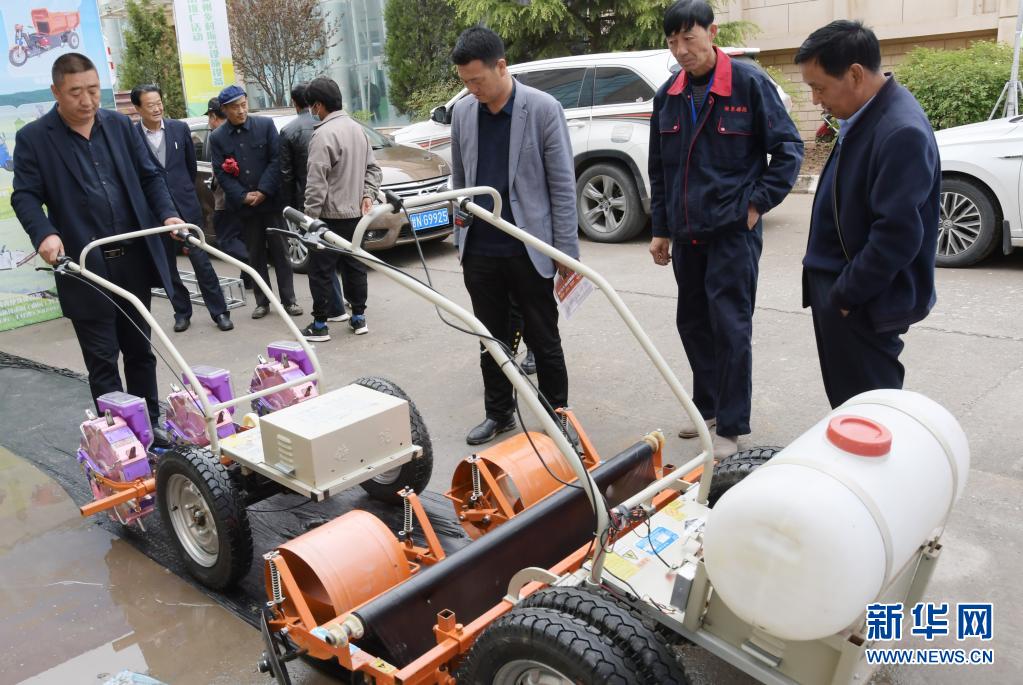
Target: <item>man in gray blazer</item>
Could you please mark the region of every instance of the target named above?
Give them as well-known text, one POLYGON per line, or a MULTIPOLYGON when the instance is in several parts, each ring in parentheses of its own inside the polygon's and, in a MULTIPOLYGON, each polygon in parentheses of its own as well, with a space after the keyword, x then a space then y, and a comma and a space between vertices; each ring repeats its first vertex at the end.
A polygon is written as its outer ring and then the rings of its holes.
MULTIPOLYGON (((470 94, 455 103, 452 119, 452 187, 492 186, 502 194, 502 218, 577 259, 579 252, 573 160, 566 120, 561 106, 552 96, 515 81, 508 71, 502 39, 489 29, 474 26, 461 34, 450 57, 470 94)), ((476 317, 499 339, 511 344, 509 308, 512 295, 518 303, 524 323, 523 337, 535 356, 540 391, 553 409, 567 406, 568 377, 558 329, 558 311, 552 288, 556 270, 568 277, 571 271, 478 218, 469 228, 457 228, 455 235, 463 270, 463 276, 476 317)), ((494 360, 484 351, 480 360, 484 383, 486 419, 467 434, 468 444, 482 444, 515 427, 512 386, 494 360)), ((476 196, 476 203, 492 209, 490 196, 476 196)))

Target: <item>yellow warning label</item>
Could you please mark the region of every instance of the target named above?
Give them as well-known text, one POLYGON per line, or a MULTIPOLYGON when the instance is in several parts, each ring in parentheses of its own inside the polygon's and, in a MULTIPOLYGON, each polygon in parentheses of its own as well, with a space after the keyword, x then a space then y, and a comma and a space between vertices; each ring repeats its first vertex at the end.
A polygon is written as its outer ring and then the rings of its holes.
POLYGON ((681 499, 676 499, 662 509, 662 512, 679 521, 683 521, 685 519, 684 510, 684 505, 681 499))
MULTIPOLYGON (((638 572, 638 564, 624 558, 616 553, 609 553, 605 559, 605 565, 607 569, 617 577, 623 580, 627 580, 638 572)), ((630 551, 625 553, 635 557, 636 555, 630 551)))

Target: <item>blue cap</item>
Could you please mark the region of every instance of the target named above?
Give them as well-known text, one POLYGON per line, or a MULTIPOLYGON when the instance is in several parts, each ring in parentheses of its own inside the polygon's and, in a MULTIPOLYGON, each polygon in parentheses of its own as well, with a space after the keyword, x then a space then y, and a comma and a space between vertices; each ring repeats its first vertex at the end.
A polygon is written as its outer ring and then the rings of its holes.
POLYGON ((226 105, 239 99, 246 96, 245 91, 240 87, 236 85, 230 85, 222 90, 218 95, 218 99, 221 106, 226 105))

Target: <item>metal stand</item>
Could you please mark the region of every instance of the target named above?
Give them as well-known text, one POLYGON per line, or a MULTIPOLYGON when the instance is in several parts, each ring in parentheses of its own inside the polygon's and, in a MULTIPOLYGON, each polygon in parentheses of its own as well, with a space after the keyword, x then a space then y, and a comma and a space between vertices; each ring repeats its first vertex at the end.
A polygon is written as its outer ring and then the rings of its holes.
MULTIPOLYGON (((243 281, 239 278, 219 277, 219 285, 223 293, 228 310, 244 307, 247 303, 243 281)), ((194 305, 205 306, 198 281, 193 272, 179 270, 180 279, 188 291, 190 300, 194 305)), ((163 288, 152 288, 152 296, 169 299, 163 288)))

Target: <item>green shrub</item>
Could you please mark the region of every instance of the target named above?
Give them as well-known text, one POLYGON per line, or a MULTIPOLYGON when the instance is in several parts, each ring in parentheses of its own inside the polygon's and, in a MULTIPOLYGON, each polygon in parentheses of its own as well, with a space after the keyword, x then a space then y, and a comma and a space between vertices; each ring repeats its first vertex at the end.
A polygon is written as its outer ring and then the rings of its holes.
POLYGON ((958 50, 945 50, 926 48, 916 48, 909 53, 906 60, 897 70, 897 79, 915 95, 936 130, 987 120, 1009 76, 1013 54, 1011 45, 977 40, 967 48, 958 50))
POLYGON ((459 81, 451 80, 443 80, 413 91, 406 97, 406 108, 413 122, 429 118, 432 110, 438 106, 446 104, 448 100, 461 90, 462 85, 459 81))

